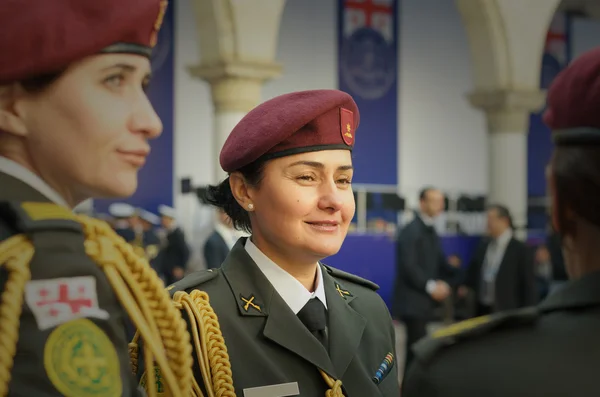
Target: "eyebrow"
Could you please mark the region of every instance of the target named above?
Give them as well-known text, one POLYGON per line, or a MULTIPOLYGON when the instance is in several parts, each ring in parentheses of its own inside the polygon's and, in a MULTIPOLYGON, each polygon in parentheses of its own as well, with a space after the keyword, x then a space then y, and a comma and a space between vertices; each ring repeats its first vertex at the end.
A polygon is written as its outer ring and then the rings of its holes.
MULTIPOLYGON (((138 70, 139 69, 135 66, 130 64, 124 63, 119 63, 106 67, 101 70, 104 71, 117 68, 127 72, 132 73, 138 70)), ((149 80, 152 76, 152 72, 147 72, 149 73, 146 73, 144 78, 149 80)))
MULTIPOLYGON (((298 161, 289 165, 288 167, 291 167, 299 165, 303 165, 319 169, 324 169, 325 165, 322 163, 314 161, 298 161)), ((352 165, 343 165, 337 167, 338 172, 339 171, 345 171, 354 169, 352 165)))

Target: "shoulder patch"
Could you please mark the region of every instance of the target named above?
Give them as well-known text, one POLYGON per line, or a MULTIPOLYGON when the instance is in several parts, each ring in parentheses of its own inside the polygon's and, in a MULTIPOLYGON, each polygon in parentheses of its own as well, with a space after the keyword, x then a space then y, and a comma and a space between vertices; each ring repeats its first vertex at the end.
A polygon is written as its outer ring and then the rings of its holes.
POLYGON ((535 324, 539 316, 539 311, 535 306, 521 309, 485 316, 477 317, 457 323, 441 329, 433 333, 428 337, 416 343, 413 348, 415 354, 421 362, 427 364, 440 351, 445 347, 459 343, 463 341, 472 340, 501 329, 514 328, 535 324))
POLYGON ((182 279, 170 285, 166 288, 172 298, 176 291, 184 291, 194 287, 196 287, 210 280, 215 278, 219 273, 219 269, 206 269, 208 270, 203 270, 192 273, 186 276, 182 279))
POLYGON ((376 284, 368 280, 352 274, 332 267, 327 265, 323 264, 324 267, 328 272, 331 276, 342 279, 346 281, 352 282, 352 283, 361 285, 371 289, 375 291, 379 290, 380 287, 376 284))
POLYGON ((80 232, 83 230, 81 225, 77 220, 77 216, 68 209, 59 205, 53 203, 39 202, 0 202, 0 217, 7 222, 9 226, 15 229, 17 233, 27 233, 45 230, 70 230, 80 232))

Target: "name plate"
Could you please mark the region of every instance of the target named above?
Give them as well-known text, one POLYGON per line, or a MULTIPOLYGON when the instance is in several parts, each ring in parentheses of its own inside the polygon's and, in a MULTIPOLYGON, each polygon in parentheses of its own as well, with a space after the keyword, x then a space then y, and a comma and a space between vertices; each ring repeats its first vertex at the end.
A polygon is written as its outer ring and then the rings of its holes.
POLYGON ((245 397, 280 397, 299 396, 299 388, 297 382, 290 382, 292 383, 287 383, 244 389, 243 392, 245 397))

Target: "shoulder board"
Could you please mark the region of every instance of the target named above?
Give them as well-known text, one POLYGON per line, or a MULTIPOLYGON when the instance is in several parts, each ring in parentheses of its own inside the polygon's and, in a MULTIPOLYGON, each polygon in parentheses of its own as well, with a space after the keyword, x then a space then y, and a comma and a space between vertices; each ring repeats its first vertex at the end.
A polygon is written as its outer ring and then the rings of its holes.
POLYGON ((534 324, 539 317, 539 310, 535 307, 530 307, 486 316, 477 317, 448 326, 438 330, 415 344, 413 348, 415 355, 425 364, 435 357, 435 355, 445 347, 459 343, 463 341, 472 340, 500 329, 515 328, 534 324))
POLYGON ((367 287, 375 291, 379 290, 380 287, 376 284, 368 280, 332 267, 324 264, 323 265, 330 275, 337 278, 367 287))
POLYGON ((0 202, 0 218, 7 223, 9 228, 13 229, 18 233, 28 233, 46 230, 65 230, 82 231, 82 226, 77 220, 77 216, 68 209, 57 204, 46 202, 6 202, 0 202))
POLYGON ((187 275, 182 279, 170 285, 166 288, 172 298, 176 291, 184 291, 189 289, 200 285, 218 276, 219 271, 215 269, 208 269, 191 273, 187 275))

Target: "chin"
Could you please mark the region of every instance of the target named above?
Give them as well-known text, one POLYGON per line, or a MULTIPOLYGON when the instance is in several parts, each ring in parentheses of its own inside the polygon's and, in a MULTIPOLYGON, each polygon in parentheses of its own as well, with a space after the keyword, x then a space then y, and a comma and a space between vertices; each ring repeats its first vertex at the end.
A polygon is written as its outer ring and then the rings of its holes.
POLYGON ((315 253, 315 255, 324 258, 334 255, 338 253, 341 247, 341 242, 332 243, 334 242, 329 243, 321 242, 318 244, 313 244, 310 248, 311 251, 315 253))
POLYGON ((119 175, 115 175, 113 179, 106 181, 102 190, 103 192, 102 196, 106 198, 126 198, 132 196, 136 191, 138 186, 137 173, 135 175, 123 174, 119 175))

